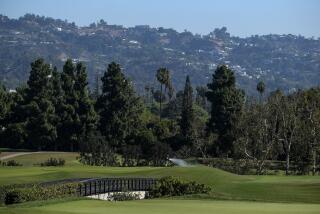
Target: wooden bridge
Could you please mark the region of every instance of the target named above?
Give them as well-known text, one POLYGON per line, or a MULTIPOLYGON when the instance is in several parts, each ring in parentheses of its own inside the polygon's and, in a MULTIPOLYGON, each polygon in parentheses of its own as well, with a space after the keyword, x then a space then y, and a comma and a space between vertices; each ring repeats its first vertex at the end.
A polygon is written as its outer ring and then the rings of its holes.
POLYGON ((90 179, 82 181, 80 183, 78 190, 78 194, 81 196, 87 196, 108 193, 112 192, 135 191, 149 191, 156 185, 157 181, 157 179, 151 178, 103 178, 99 179, 90 179))

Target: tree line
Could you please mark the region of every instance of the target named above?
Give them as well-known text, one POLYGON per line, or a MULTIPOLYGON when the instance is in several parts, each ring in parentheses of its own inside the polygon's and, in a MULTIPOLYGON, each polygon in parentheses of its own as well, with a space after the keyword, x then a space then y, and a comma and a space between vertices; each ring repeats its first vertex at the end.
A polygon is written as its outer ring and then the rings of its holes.
POLYGON ((43 150, 76 151, 80 153, 80 162, 92 165, 117 165, 126 166, 149 165, 159 166, 166 165, 169 157, 177 157, 186 158, 195 157, 208 158, 213 157, 251 160, 258 175, 265 173, 267 162, 273 160, 285 162, 286 174, 292 172, 292 163, 299 166, 299 173, 316 173, 319 165, 320 111, 320 88, 314 88, 285 95, 279 89, 267 96, 264 93, 266 87, 262 81, 257 84, 258 99, 246 96, 243 90, 236 87, 236 80, 233 71, 224 65, 218 66, 207 86, 199 86, 194 90, 189 76, 186 77, 184 90, 176 92, 171 81, 170 71, 166 68, 159 68, 155 75, 159 85, 146 85, 144 95, 139 95, 135 92, 133 84, 124 74, 120 65, 114 62, 109 64, 101 79, 97 77, 95 89, 91 92, 88 87, 86 68, 83 63, 74 63, 69 58, 65 63, 61 72, 41 59, 37 59, 31 65, 31 70, 27 84, 19 87, 13 92, 0 87, 0 147, 43 150))

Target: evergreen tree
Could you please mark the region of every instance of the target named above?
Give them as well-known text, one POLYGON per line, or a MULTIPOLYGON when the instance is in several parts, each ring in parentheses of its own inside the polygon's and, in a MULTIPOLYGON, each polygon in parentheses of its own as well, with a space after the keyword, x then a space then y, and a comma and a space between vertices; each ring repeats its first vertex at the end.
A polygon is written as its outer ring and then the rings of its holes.
POLYGON ((4 130, 5 123, 4 125, 4 121, 8 112, 8 93, 5 88, 5 87, 0 84, 0 131, 1 133, 3 128, 4 130))
MULTIPOLYGON (((78 107, 77 105, 76 111, 80 121, 80 128, 78 131, 78 135, 81 136, 87 135, 88 132, 90 132, 96 128, 97 116, 97 115, 94 108, 93 102, 90 98, 88 87, 86 68, 85 67, 82 63, 78 63, 76 66, 76 75, 75 88, 74 86, 78 107)), ((84 139, 80 139, 81 141, 84 139)))
POLYGON ((265 91, 265 85, 263 81, 259 81, 258 85, 257 83, 257 88, 256 88, 260 95, 260 102, 262 102, 263 95, 265 91))
POLYGON ((68 59, 64 65, 63 70, 61 74, 61 85, 64 95, 61 110, 61 122, 58 127, 58 133, 59 141, 62 150, 68 150, 73 151, 75 146, 76 146, 78 141, 77 136, 77 131, 79 128, 79 122, 80 124, 79 118, 76 113, 76 108, 78 104, 76 102, 76 96, 74 86, 76 80, 75 67, 71 59, 68 59))
MULTIPOLYGON (((55 66, 52 72, 51 86, 52 88, 52 95, 51 99, 55 109, 55 114, 54 123, 57 129, 57 138, 59 135, 59 129, 58 129, 61 125, 62 120, 63 116, 63 110, 64 94, 62 88, 61 77, 61 73, 57 71, 57 69, 55 66)), ((59 143, 59 139, 57 139, 54 144, 54 145, 53 149, 57 151, 60 146, 59 143)))
POLYGON ((79 150, 79 143, 83 140, 86 133, 94 128, 96 121, 96 115, 93 107, 93 103, 89 96, 86 70, 85 66, 81 63, 74 65, 70 59, 68 59, 65 64, 61 76, 62 83, 61 84, 63 91, 64 96, 63 103, 61 109, 61 122, 59 126, 59 139, 63 144, 64 151, 68 146, 70 151, 79 150))
POLYGON ((27 81, 28 87, 26 91, 26 96, 24 100, 25 104, 24 108, 26 112, 26 117, 27 121, 26 125, 27 135, 27 141, 28 147, 32 148, 41 149, 47 149, 52 148, 52 145, 56 139, 57 135, 56 128, 54 124, 55 110, 53 104, 51 100, 52 91, 50 85, 50 79, 52 76, 52 70, 49 65, 45 63, 43 59, 38 59, 31 64, 31 70, 28 82, 27 81))
POLYGON ((208 90, 206 94, 207 99, 211 102, 211 116, 207 124, 207 128, 210 132, 218 134, 218 146, 217 150, 227 154, 233 151, 233 143, 235 139, 235 136, 233 132, 242 109, 244 101, 244 92, 240 90, 235 87, 235 78, 234 73, 225 65, 221 65, 223 66, 218 66, 213 76, 212 83, 207 84, 208 90))
POLYGON ((180 126, 181 134, 187 139, 191 139, 193 134, 193 124, 194 120, 193 103, 193 91, 189 77, 188 75, 186 78, 186 81, 184 89, 182 107, 181 115, 180 126))
POLYGON ((142 107, 141 103, 140 98, 136 96, 131 82, 127 79, 125 77, 121 70, 120 65, 113 62, 107 66, 108 68, 101 80, 102 80, 102 93, 99 98, 97 102, 97 108, 100 118, 98 127, 101 132, 106 138, 107 142, 114 146, 120 146, 125 143, 125 138, 135 132, 140 123, 140 115, 142 112, 142 107))

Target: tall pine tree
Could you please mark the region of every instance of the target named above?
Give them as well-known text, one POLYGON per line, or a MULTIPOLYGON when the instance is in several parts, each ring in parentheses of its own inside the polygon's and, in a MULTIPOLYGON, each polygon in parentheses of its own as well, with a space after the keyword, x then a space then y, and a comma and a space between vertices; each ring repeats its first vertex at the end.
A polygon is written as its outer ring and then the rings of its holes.
POLYGON ((26 95, 24 99, 25 104, 24 109, 26 114, 26 118, 27 144, 29 148, 38 149, 48 149, 52 148, 53 144, 56 139, 57 135, 56 128, 54 124, 55 110, 53 104, 51 100, 52 91, 50 85, 50 79, 52 76, 52 70, 49 64, 46 64, 43 59, 38 59, 31 64, 31 70, 28 82, 27 81, 28 86, 26 90, 26 95))
POLYGON ((140 124, 140 115, 142 112, 142 104, 140 99, 135 93, 131 82, 127 79, 125 77, 121 70, 120 65, 113 62, 107 66, 108 68, 101 80, 102 80, 102 93, 99 97, 97 103, 97 109, 100 117, 99 124, 99 129, 106 138, 107 142, 113 146, 117 146, 119 147, 124 144, 125 138, 134 133, 140 124))
POLYGON ((61 75, 61 87, 62 87, 64 96, 60 114, 61 114, 61 122, 58 129, 59 137, 59 141, 63 142, 62 145, 62 149, 67 150, 73 151, 79 149, 79 144, 84 138, 87 132, 94 128, 96 121, 96 115, 93 107, 93 103, 89 96, 87 85, 87 76, 85 66, 81 63, 74 65, 71 59, 68 59, 63 67, 63 71, 61 75))
POLYGON ((236 88, 235 83, 235 78, 234 74, 226 65, 222 65, 217 67, 213 76, 212 82, 208 84, 208 90, 206 94, 207 99, 211 102, 211 116, 207 124, 208 131, 214 133, 218 134, 218 145, 215 152, 219 153, 230 154, 233 150, 233 144, 235 137, 234 130, 243 106, 244 102, 244 92, 241 90, 236 88))
POLYGON ((181 115, 180 126, 181 134, 187 139, 191 139, 193 134, 194 113, 193 108, 193 91, 190 80, 189 76, 187 76, 183 94, 183 98, 181 115))

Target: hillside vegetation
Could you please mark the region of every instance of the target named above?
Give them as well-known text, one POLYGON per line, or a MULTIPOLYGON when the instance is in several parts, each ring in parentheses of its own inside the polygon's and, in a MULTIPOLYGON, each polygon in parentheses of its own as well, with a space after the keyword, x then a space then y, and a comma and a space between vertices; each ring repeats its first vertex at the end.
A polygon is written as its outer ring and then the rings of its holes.
POLYGON ((74 62, 83 61, 88 66, 89 78, 92 85, 97 75, 101 77, 106 65, 112 61, 116 61, 123 65, 126 73, 135 83, 136 87, 141 93, 147 84, 153 84, 155 71, 161 66, 167 67, 173 71, 173 81, 177 89, 182 89, 183 85, 182 79, 189 74, 195 85, 204 85, 209 81, 212 71, 220 64, 228 64, 232 70, 235 70, 240 87, 245 89, 249 94, 254 95, 256 82, 260 79, 264 80, 268 86, 270 91, 280 88, 286 91, 314 86, 320 83, 319 67, 320 63, 320 39, 309 38, 293 35, 267 35, 242 38, 230 35, 225 27, 215 30, 207 35, 197 35, 187 31, 179 32, 173 29, 159 28, 154 28, 144 25, 127 28, 120 25, 109 24, 103 20, 88 26, 80 27, 66 21, 27 14, 19 19, 11 19, 0 14, 0 36, 1 40, 0 47, 0 81, 5 83, 10 88, 14 88, 27 80, 30 62, 39 57, 44 57, 48 62, 61 68, 67 58, 72 58, 74 62))

